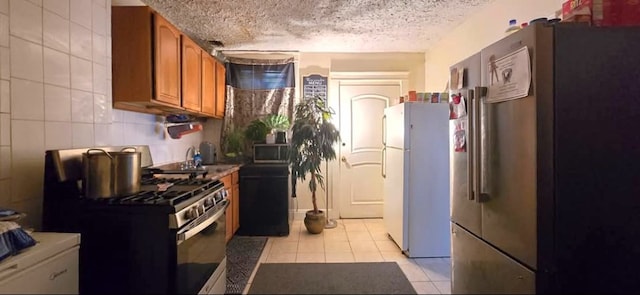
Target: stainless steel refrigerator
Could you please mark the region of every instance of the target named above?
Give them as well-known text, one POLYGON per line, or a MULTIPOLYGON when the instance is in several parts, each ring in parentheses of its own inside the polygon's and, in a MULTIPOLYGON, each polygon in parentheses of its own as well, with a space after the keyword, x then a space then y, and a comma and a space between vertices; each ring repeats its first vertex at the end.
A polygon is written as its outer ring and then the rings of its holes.
POLYGON ((640 184, 640 49, 640 27, 598 28, 572 24, 544 25, 530 26, 504 38, 465 60, 451 66, 450 143, 452 271, 452 293, 636 293, 640 288, 640 184), (509 89, 509 83, 519 84, 509 89), (528 72, 530 85, 526 85, 528 72))

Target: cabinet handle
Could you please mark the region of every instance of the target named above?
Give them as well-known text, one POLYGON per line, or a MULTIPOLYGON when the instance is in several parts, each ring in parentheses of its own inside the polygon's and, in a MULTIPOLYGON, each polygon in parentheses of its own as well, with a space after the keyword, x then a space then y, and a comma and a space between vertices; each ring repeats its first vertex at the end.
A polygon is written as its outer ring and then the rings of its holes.
POLYGON ((51 273, 49 277, 49 280, 54 280, 61 275, 66 273, 67 271, 66 267, 65 269, 64 269, 60 271, 51 273))

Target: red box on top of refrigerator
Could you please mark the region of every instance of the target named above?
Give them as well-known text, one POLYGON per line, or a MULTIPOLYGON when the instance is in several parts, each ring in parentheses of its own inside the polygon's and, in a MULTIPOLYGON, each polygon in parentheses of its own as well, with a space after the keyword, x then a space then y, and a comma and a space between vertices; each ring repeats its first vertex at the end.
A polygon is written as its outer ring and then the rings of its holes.
POLYGON ((640 0, 570 0, 563 3, 562 11, 563 21, 578 22, 586 21, 595 26, 623 26, 640 25, 640 0))

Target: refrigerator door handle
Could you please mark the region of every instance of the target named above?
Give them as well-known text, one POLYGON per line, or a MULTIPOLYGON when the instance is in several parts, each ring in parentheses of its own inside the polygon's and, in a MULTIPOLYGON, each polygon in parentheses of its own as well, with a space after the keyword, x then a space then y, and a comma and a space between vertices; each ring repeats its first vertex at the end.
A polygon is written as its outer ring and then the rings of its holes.
POLYGON ((382 142, 383 146, 386 146, 386 113, 382 118, 382 142))
POLYGON ((385 145, 382 150, 381 170, 381 174, 383 178, 386 178, 386 145, 385 145))
MULTIPOLYGON (((468 150, 467 154, 468 158, 467 164, 468 180, 469 187, 468 192, 468 200, 472 201, 475 200, 475 181, 474 177, 475 173, 474 169, 475 139, 475 131, 474 120, 475 116, 474 111, 474 106, 470 105, 471 109, 468 113, 467 140, 468 150)), ((474 90, 470 89, 468 92, 469 101, 472 105, 475 101, 474 94, 474 90)))
POLYGON ((474 121, 474 140, 475 152, 474 159, 475 157, 474 166, 474 190, 476 193, 476 202, 483 202, 488 201, 489 197, 488 193, 482 191, 484 187, 482 184, 483 177, 482 172, 484 171, 482 165, 483 165, 482 156, 484 151, 482 144, 481 131, 482 117, 481 110, 482 98, 486 96, 487 91, 487 87, 476 87, 474 91, 475 95, 473 103, 474 121))

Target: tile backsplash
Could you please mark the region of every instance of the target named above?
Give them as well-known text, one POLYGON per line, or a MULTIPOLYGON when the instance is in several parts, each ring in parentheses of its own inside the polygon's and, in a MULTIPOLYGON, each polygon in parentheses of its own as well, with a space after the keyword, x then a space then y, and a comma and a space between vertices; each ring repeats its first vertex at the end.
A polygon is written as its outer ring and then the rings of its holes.
POLYGON ((51 0, 39 1, 17 0, 0 0, 0 207, 27 213, 27 217, 21 220, 23 226, 39 229, 41 225, 44 155, 46 150, 113 145, 149 145, 154 164, 184 160, 186 149, 193 145, 197 147, 202 140, 212 141, 218 148, 221 120, 209 120, 204 126, 206 131, 189 134, 178 140, 171 139, 166 132, 162 117, 145 114, 112 109, 111 84, 111 0, 51 0))

